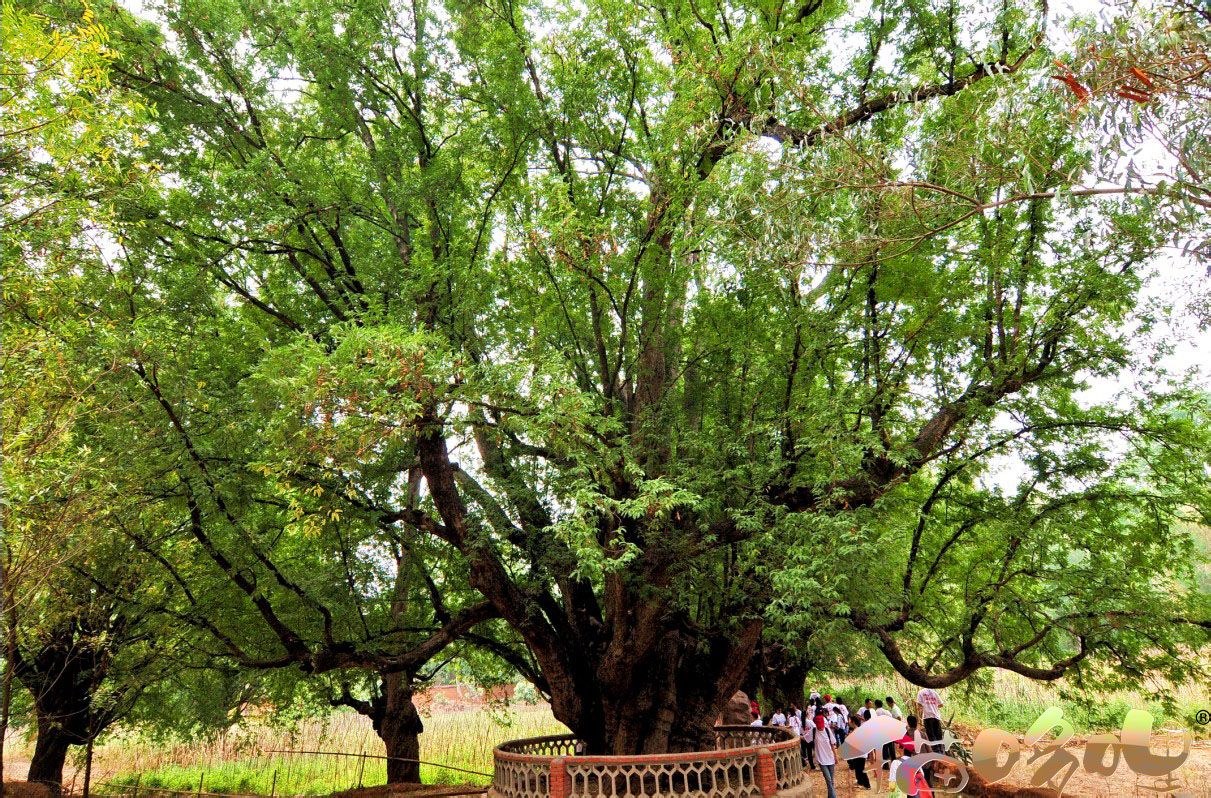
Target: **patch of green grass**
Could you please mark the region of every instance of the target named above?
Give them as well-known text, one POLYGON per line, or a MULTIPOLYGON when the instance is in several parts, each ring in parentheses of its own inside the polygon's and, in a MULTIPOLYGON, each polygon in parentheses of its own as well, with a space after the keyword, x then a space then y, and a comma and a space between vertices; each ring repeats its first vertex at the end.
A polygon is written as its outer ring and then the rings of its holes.
MULTIPOLYGON (((166 765, 156 770, 139 774, 125 773, 110 779, 108 785, 157 789, 194 793, 200 789, 202 793, 293 796, 325 795, 335 791, 365 786, 383 785, 387 780, 384 760, 357 756, 300 755, 287 757, 254 757, 204 765, 166 765)), ((422 781, 427 784, 488 784, 491 778, 424 764, 422 768, 422 781)))
POLYGON ((300 756, 296 757, 257 757, 203 765, 185 765, 169 764, 151 772, 122 774, 111 779, 110 784, 188 792, 258 795, 322 795, 338 790, 358 787, 360 775, 362 784, 368 786, 385 783, 385 768, 381 760, 366 760, 363 770, 359 775, 360 757, 350 757, 351 762, 342 762, 343 757, 300 756))

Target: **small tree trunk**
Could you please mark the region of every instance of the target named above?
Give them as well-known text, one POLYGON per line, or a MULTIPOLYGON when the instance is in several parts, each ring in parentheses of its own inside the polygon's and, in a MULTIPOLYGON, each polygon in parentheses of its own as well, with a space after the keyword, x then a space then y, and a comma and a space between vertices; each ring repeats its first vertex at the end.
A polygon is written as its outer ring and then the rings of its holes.
POLYGON ((95 736, 90 732, 86 748, 85 769, 84 774, 82 798, 90 798, 90 792, 95 736))
POLYGON ((13 674, 31 694, 37 718, 37 739, 27 781, 48 785, 57 792, 61 790, 64 763, 70 746, 87 744, 89 738, 101 733, 114 716, 108 713, 101 719, 92 710, 94 692, 106 677, 111 661, 111 647, 97 644, 99 639, 108 638, 111 643, 121 627, 106 610, 100 619, 110 626, 102 626, 97 618, 88 613, 73 615, 54 625, 41 629, 29 655, 19 649, 10 654, 14 667, 13 674))
POLYGON ((387 784, 420 783, 419 736, 424 730, 423 723, 414 703, 410 675, 397 673, 382 676, 381 715, 374 720, 374 727, 384 744, 387 758, 387 784))
POLYGON ((72 735, 66 732, 55 722, 42 716, 38 720, 38 729, 36 743, 27 778, 28 782, 45 784, 57 793, 61 790, 64 766, 69 748, 72 742, 72 735))
POLYGON ((5 658, 3 675, 0 687, 0 786, 3 786, 5 740, 6 740, 9 723, 12 695, 13 665, 11 655, 11 648, 8 648, 9 654, 5 658))

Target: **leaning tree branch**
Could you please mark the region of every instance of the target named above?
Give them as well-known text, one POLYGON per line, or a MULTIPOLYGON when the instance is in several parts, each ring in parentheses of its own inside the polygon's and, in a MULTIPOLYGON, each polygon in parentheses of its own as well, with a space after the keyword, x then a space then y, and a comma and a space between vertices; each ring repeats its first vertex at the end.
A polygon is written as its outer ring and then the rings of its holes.
MULTIPOLYGON (((1089 656, 1094 649, 1085 635, 1076 635, 1079 645, 1077 652, 1048 666, 1033 666, 1018 659, 1019 651, 988 652, 975 650, 969 646, 964 646, 964 656, 960 662, 946 671, 935 673, 906 657, 894 636, 886 629, 873 623, 862 612, 854 611, 848 617, 855 628, 872 634, 878 647, 896 672, 912 683, 924 687, 939 689, 956 684, 982 668, 995 668, 1010 671, 1034 680, 1053 681, 1059 679, 1089 656)), ((1044 634, 1035 636, 1038 642, 1045 638, 1044 634)), ((1047 632, 1054 631, 1055 627, 1047 626, 1047 632)))
POLYGON ((896 107, 916 104, 935 98, 952 96, 989 77, 997 75, 1010 75, 1018 71, 1037 50, 1043 41, 1039 35, 1013 62, 1002 60, 977 64, 973 70, 965 75, 942 83, 921 84, 907 91, 894 91, 861 103, 814 128, 800 128, 783 123, 773 116, 758 117, 745 111, 740 111, 729 118, 731 124, 745 128, 782 143, 805 147, 814 145, 829 136, 859 124, 896 107))

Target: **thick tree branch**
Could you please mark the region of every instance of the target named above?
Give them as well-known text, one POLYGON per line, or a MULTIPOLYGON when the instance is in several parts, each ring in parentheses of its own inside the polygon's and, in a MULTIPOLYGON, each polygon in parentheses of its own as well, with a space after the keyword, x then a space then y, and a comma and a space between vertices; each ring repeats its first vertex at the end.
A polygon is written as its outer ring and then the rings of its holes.
POLYGON ((817 127, 803 129, 781 123, 774 117, 758 118, 745 112, 739 113, 728 119, 731 123, 751 130, 780 142, 804 147, 814 145, 826 137, 857 125, 893 108, 923 102, 933 98, 953 96, 972 85, 991 76, 1012 74, 1018 71, 1038 48, 1042 40, 1040 36, 1024 51, 1012 62, 1000 61, 978 64, 966 75, 942 83, 922 84, 906 91, 894 91, 863 102, 817 127))

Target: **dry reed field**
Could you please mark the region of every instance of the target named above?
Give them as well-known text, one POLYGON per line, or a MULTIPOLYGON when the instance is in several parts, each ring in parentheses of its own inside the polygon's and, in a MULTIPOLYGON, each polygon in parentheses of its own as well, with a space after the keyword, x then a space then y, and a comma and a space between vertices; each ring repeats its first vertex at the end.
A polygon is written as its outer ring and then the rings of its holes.
MULTIPOLYGON (((134 735, 115 736, 96 748, 92 775, 97 793, 127 793, 137 784, 141 795, 155 789, 197 793, 257 795, 314 795, 385 783, 385 765, 380 758, 383 749, 368 720, 352 712, 340 711, 323 720, 309 720, 285 729, 265 719, 244 723, 209 740, 168 746, 147 742, 134 735), (323 754, 270 752, 319 752, 323 754)), ((492 770, 492 749, 504 740, 567 732, 545 705, 521 706, 499 711, 484 707, 449 711, 435 706, 425 721, 425 731, 421 738, 421 759, 436 764, 422 765, 422 779, 427 783, 457 783, 488 784, 492 770)), ((64 782, 78 792, 83 782, 82 764, 78 762, 64 782)), ((17 772, 30 751, 16 738, 12 756, 17 772)))

